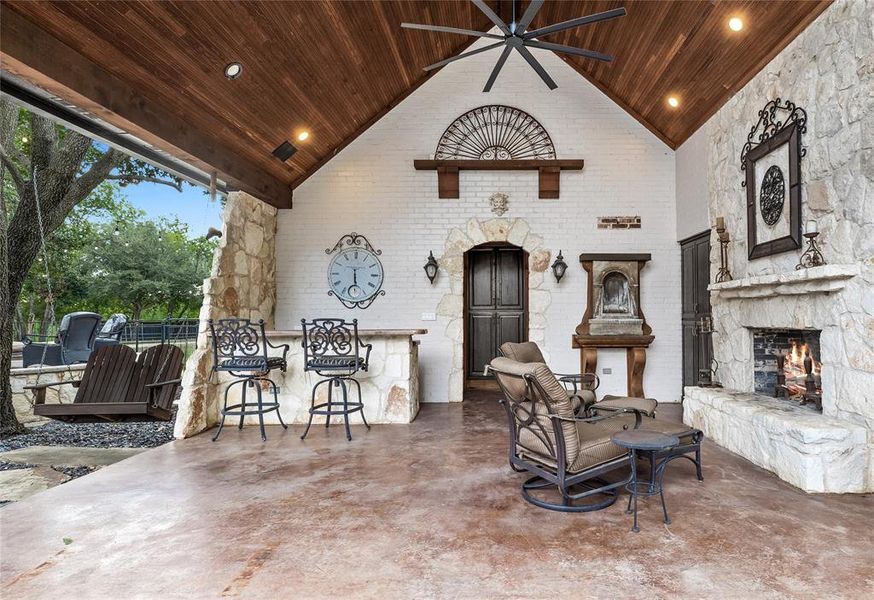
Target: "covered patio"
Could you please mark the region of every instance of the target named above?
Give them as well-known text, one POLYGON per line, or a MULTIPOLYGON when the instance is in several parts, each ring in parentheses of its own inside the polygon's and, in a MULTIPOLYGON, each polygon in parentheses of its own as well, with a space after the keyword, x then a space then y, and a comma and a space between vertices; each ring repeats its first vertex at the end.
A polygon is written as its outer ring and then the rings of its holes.
MULTIPOLYGON (((212 444, 207 435, 173 442, 3 509, 2 576, 4 596, 24 598, 78 597, 247 598, 546 598, 573 592, 580 597, 863 598, 871 588, 871 497, 807 494, 710 442, 704 445, 705 481, 696 482, 692 464, 682 461, 670 466, 666 478, 667 499, 674 523, 663 526, 657 499, 643 505, 640 534, 629 532, 629 519, 618 506, 590 515, 569 515, 538 509, 523 502, 515 490, 523 477, 507 468, 505 419, 495 396, 484 393, 462 404, 425 406, 413 424, 355 427, 355 444, 345 444, 336 431, 319 428, 301 444, 298 427, 284 432, 273 426, 264 445, 255 427, 226 431, 222 443, 212 444)), ((679 419, 678 411, 668 408, 665 417, 679 419)))
MULTIPOLYGON (((480 1, 468 2, 4 2, 1 7, 3 95, 223 197, 223 226, 202 296, 197 343, 159 419, 173 424, 175 440, 0 509, 0 590, 15 598, 559 598, 864 598, 874 589, 874 171, 874 2, 870 0, 787 2, 480 1), (552 500, 546 509, 518 491, 527 478, 552 500), (688 460, 657 461, 701 450, 702 482, 688 460), (630 498, 639 502, 640 532, 631 531, 630 498), (668 520, 658 499, 661 472, 668 520)), ((119 417, 99 410, 125 385, 101 373, 101 398, 89 401, 56 394, 39 411, 62 418, 74 403, 83 422, 119 417)))

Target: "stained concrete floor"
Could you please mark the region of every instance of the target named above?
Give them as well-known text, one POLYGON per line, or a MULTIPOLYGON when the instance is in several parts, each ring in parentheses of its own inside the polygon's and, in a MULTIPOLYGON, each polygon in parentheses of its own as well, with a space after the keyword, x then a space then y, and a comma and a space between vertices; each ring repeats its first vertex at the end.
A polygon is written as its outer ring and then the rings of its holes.
MULTIPOLYGON (((226 429, 216 444, 206 435, 161 446, 0 510, 0 596, 7 598, 405 598, 870 598, 874 587, 874 497, 807 495, 735 455, 704 442, 704 483, 696 482, 691 462, 674 461, 666 474, 666 497, 674 523, 663 526, 656 501, 641 502, 641 533, 633 534, 621 500, 602 512, 568 515, 535 508, 522 501, 517 488, 523 477, 507 467, 505 419, 495 400, 477 399, 458 405, 426 405, 412 425, 355 427, 351 444, 346 442, 341 427, 315 428, 304 443, 298 439, 302 427, 270 428, 268 443, 261 443, 256 427, 226 429)), ((677 407, 665 406, 661 416, 679 418, 677 407)))

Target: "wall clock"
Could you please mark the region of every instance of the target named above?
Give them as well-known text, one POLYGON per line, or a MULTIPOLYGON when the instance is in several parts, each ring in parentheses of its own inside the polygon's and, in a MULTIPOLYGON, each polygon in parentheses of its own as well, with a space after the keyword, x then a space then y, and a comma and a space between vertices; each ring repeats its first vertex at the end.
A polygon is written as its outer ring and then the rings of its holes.
POLYGON ((353 232, 340 238, 333 248, 326 249, 326 254, 334 254, 328 266, 327 273, 329 288, 328 295, 336 296, 346 308, 368 308, 378 296, 386 295, 383 289, 384 271, 379 256, 382 252, 371 245, 365 236, 353 232))

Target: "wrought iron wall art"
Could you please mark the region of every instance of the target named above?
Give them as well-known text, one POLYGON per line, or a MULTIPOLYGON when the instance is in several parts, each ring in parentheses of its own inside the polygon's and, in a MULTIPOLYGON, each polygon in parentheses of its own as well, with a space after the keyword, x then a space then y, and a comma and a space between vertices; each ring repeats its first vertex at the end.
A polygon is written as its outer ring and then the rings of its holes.
POLYGON ((437 160, 457 159, 480 160, 540 159, 556 159, 556 153, 550 136, 538 121, 524 111, 504 105, 488 105, 473 109, 463 114, 450 124, 439 140, 435 154, 437 160))
POLYGON ((758 122, 751 129, 741 153, 741 170, 745 172, 745 179, 742 184, 747 194, 749 260, 792 250, 801 247, 801 177, 800 162, 807 152, 801 145, 801 135, 806 132, 807 115, 805 110, 789 100, 784 102, 778 98, 768 102, 758 114, 758 122), (764 166, 759 169, 760 178, 757 174, 757 164, 761 161, 764 166), (788 196, 788 216, 785 210, 788 196))
POLYGON ((384 270, 378 257, 382 252, 372 246, 365 236, 353 232, 344 236, 331 248, 325 250, 326 254, 335 253, 328 266, 327 274, 329 287, 328 295, 337 297, 346 308, 368 308, 378 296, 384 296, 386 292, 382 288, 384 281, 384 270))

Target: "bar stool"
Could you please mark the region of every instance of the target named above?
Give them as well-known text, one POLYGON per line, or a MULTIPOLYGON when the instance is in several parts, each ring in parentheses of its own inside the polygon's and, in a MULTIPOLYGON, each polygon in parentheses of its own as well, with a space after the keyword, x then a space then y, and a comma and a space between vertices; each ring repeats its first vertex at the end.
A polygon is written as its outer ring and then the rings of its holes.
POLYGON ((212 440, 216 441, 221 433, 227 416, 240 416, 238 429, 242 429, 245 416, 258 415, 260 426, 262 441, 267 441, 263 415, 268 412, 276 411, 281 425, 287 430, 287 425, 283 422, 279 411, 278 386, 269 376, 271 369, 286 372, 289 344, 275 345, 270 343, 266 335, 264 321, 260 320, 253 326, 249 319, 229 318, 215 322, 211 319, 207 321, 212 337, 214 360, 212 372, 227 372, 238 379, 229 384, 225 390, 223 407, 220 412, 222 417, 218 430, 212 440), (228 394, 232 387, 241 384, 241 403, 228 406, 228 394), (267 382, 273 391, 274 401, 263 403, 261 382, 267 382), (247 388, 254 388, 257 399, 257 407, 247 403, 246 392, 247 388), (282 356, 268 356, 268 348, 282 349, 282 356))
POLYGON ((360 383, 352 376, 359 371, 367 371, 372 344, 362 344, 359 338, 357 319, 348 322, 342 319, 321 318, 310 321, 301 320, 303 332, 304 372, 316 372, 322 379, 313 386, 308 424, 300 439, 304 440, 311 426, 314 415, 326 415, 325 428, 329 427, 332 416, 343 415, 347 440, 351 441, 352 437, 349 425, 349 413, 360 412, 366 428, 371 428, 364 417, 360 383), (316 404, 317 389, 324 384, 328 384, 328 398, 326 402, 316 404), (357 402, 350 402, 348 396, 348 383, 354 384, 357 388, 358 398, 357 402), (342 394, 342 401, 333 400, 333 388, 339 388, 342 394), (366 353, 361 356, 362 349, 366 353))

